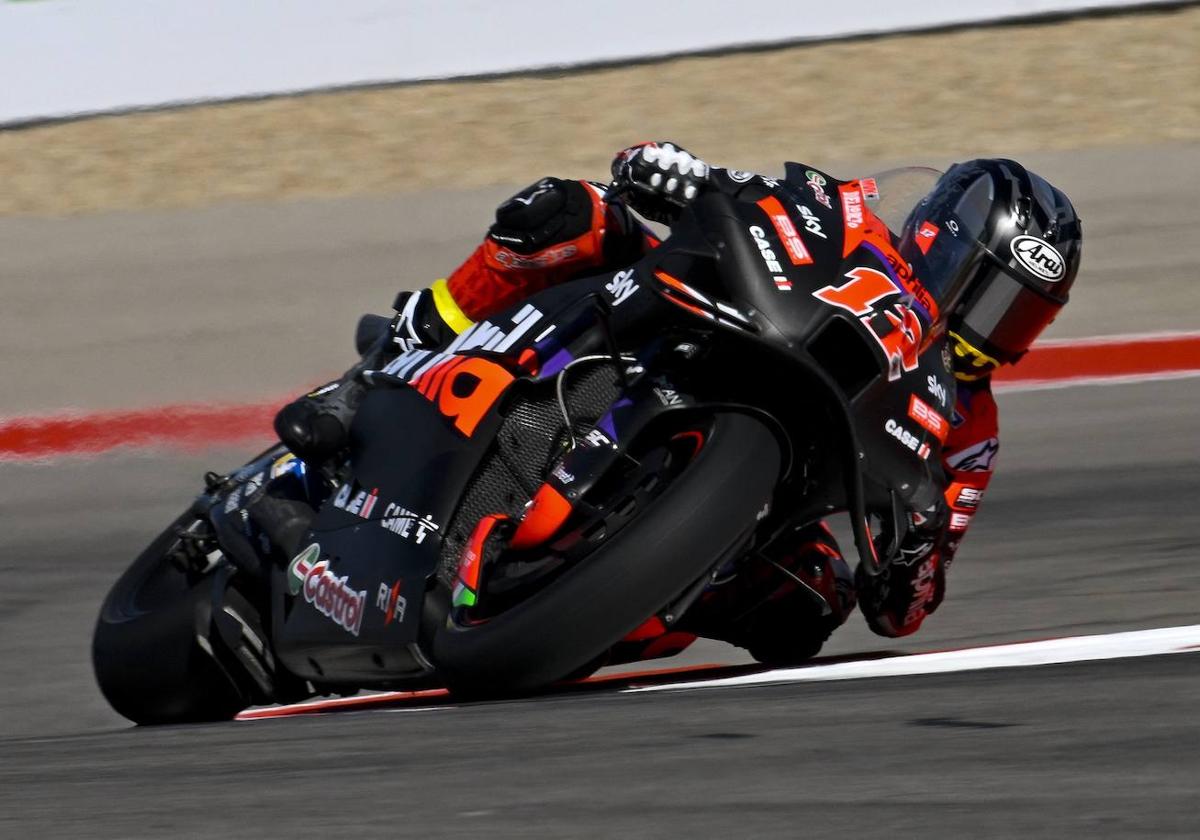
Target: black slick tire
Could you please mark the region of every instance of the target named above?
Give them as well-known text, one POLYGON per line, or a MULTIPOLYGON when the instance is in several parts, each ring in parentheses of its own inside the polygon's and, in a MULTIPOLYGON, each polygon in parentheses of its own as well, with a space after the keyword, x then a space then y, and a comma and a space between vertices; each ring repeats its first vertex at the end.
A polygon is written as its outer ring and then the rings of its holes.
POLYGON ((670 486, 639 516, 571 570, 525 602, 481 624, 461 626, 449 620, 435 628, 430 647, 433 660, 452 692, 465 696, 502 696, 539 689, 582 667, 667 604, 745 540, 771 497, 781 468, 781 449, 773 433, 759 420, 741 413, 716 414, 703 447, 670 486))

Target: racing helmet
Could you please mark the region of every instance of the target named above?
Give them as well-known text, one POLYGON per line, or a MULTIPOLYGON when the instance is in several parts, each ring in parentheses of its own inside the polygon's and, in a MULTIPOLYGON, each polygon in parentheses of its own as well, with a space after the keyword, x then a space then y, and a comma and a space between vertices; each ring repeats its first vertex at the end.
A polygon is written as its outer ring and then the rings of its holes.
POLYGON ((953 165, 910 213, 901 231, 900 251, 940 305, 954 352, 956 376, 967 381, 990 374, 998 365, 1016 363, 1066 303, 1081 260, 1082 226, 1071 202, 1064 193, 1014 161, 1006 159, 979 159, 953 165))

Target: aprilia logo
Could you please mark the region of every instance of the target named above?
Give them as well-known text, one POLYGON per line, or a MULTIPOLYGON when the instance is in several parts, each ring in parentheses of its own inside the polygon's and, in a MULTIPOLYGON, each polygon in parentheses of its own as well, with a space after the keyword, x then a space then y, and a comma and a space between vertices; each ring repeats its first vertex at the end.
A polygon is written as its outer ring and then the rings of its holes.
POLYGON ((425 398, 434 403, 442 414, 453 421, 454 427, 468 438, 473 435, 479 423, 515 378, 507 369, 484 358, 454 356, 434 366, 410 383, 425 398))

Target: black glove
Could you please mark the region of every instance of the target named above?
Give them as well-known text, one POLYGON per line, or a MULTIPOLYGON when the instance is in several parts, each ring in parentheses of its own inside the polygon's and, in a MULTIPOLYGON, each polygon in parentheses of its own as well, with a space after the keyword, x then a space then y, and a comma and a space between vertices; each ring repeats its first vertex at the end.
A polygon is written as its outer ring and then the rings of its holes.
POLYGON ((642 143, 617 153, 612 165, 615 192, 626 195, 627 203, 637 212, 651 220, 668 223, 678 217, 679 213, 709 182, 710 166, 670 141, 642 143))
POLYGON ((938 607, 945 593, 945 564, 935 541, 913 530, 902 540, 897 557, 877 575, 868 575, 860 563, 856 570, 855 579, 859 605, 870 629, 878 635, 895 638, 915 632, 924 618, 938 607))
POLYGON ((488 238, 511 251, 523 255, 533 255, 553 246, 564 244, 590 231, 592 227, 593 205, 589 187, 578 181, 566 181, 552 177, 546 177, 531 185, 501 204, 496 210, 496 221, 489 229, 488 238))

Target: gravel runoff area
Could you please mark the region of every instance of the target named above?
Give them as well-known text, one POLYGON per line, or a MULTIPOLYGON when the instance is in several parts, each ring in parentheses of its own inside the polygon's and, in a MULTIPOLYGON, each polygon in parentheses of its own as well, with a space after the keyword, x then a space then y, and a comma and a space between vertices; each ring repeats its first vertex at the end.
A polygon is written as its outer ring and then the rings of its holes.
POLYGON ((600 177, 615 149, 646 138, 675 138, 712 161, 757 168, 790 158, 822 162, 835 171, 839 161, 1005 153, 1200 140, 1200 6, 1164 10, 873 38, 657 62, 620 68, 465 82, 430 83, 192 107, 0 131, 0 215, 56 216, 105 210, 180 207, 226 202, 387 193, 418 189, 524 183, 543 173, 600 177))

